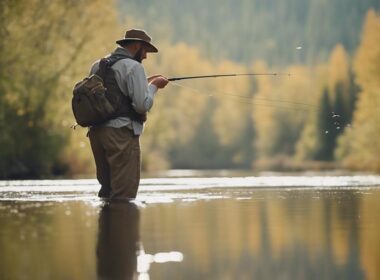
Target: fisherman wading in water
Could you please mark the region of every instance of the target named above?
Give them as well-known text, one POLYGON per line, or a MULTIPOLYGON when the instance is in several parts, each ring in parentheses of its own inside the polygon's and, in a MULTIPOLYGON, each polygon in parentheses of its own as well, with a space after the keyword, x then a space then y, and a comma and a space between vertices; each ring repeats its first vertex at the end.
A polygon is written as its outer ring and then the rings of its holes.
MULTIPOLYGON (((105 198, 116 198, 126 199, 135 198, 137 193, 140 179, 141 153, 139 138, 142 133, 147 112, 152 108, 155 95, 158 89, 164 88, 169 81, 163 75, 155 75, 147 78, 141 61, 146 59, 148 52, 158 53, 157 48, 151 43, 151 39, 144 30, 132 29, 127 31, 124 38, 115 42, 120 46, 106 58, 110 61, 109 68, 106 72, 104 82, 108 94, 122 97, 120 101, 122 105, 115 117, 100 125, 92 126, 89 132, 90 142, 96 165, 97 178, 101 186, 98 196, 105 198)), ((96 73, 99 69, 99 60, 92 67, 90 75, 96 73)))

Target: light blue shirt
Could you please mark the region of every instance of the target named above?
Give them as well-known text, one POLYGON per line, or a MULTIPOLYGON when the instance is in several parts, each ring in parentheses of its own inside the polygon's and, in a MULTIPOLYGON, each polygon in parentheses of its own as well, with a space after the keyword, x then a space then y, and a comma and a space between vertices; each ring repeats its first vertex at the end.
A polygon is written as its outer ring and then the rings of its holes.
MULTIPOLYGON (((120 89, 125 95, 130 97, 132 101, 132 105, 136 112, 141 114, 147 112, 152 108, 155 95, 157 91, 157 87, 152 84, 148 84, 145 71, 141 63, 129 58, 125 58, 118 61, 111 67, 114 72, 116 81, 120 89)), ((103 125, 105 126, 118 128, 126 126, 131 129, 132 129, 135 135, 141 135, 143 132, 144 125, 127 117, 119 117, 108 121, 103 125)), ((116 54, 125 54, 131 56, 131 55, 126 49, 119 47, 113 52, 116 54)), ((89 74, 94 74, 99 68, 99 59, 93 65, 89 74)))

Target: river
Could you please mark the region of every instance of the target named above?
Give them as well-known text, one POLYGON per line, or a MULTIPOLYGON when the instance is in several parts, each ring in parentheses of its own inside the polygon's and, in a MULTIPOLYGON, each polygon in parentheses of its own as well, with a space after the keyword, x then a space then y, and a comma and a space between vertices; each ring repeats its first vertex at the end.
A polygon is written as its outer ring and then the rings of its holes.
POLYGON ((142 178, 138 199, 130 202, 108 202, 97 198, 96 193, 99 187, 95 179, 63 180, 0 181, 0 279, 140 279, 350 279, 380 279, 380 176, 365 174, 316 174, 312 173, 292 174, 270 173, 252 174, 233 174, 228 172, 206 173, 191 171, 172 171, 157 177, 142 178))

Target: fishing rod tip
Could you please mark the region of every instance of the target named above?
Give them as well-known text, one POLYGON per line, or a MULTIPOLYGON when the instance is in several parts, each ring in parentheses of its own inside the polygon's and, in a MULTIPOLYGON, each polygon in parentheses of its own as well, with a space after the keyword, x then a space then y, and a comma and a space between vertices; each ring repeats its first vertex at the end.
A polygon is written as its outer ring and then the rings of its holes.
POLYGON ((281 76, 285 75, 288 76, 292 76, 292 74, 290 73, 280 73, 274 72, 276 73, 264 74, 265 75, 270 75, 277 76, 281 75, 281 76))

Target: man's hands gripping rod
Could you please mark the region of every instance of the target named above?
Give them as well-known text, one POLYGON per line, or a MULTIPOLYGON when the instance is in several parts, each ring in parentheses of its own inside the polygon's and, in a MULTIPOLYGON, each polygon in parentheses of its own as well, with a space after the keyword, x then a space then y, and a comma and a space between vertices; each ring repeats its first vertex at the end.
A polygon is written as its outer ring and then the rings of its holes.
POLYGON ((168 84, 169 80, 164 76, 157 74, 155 75, 153 75, 147 78, 149 84, 152 84, 156 86, 157 88, 161 89, 165 87, 168 84))

